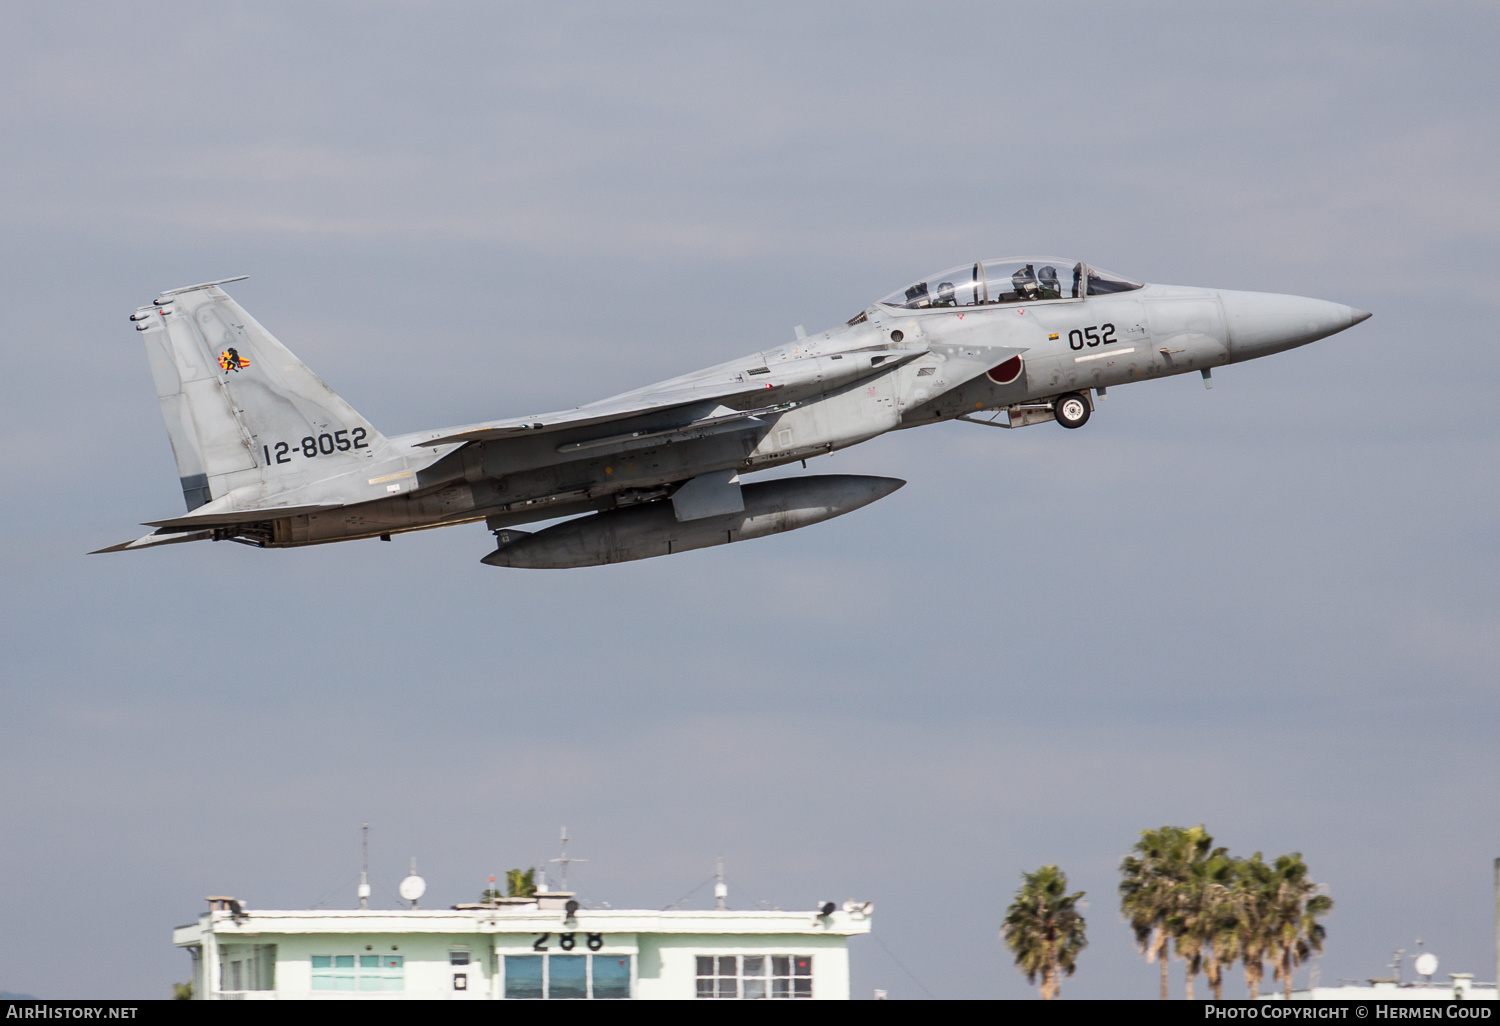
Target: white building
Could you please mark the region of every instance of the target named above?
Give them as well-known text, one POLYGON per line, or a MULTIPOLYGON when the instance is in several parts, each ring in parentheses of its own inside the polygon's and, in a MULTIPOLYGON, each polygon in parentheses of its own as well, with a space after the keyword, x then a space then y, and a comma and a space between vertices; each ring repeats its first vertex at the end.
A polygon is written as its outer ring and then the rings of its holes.
MULTIPOLYGON (((1494 983, 1474 983, 1472 973, 1449 973, 1450 983, 1435 982, 1399 983, 1394 979, 1371 979, 1367 985, 1352 983, 1292 991, 1292 1000, 1383 1001, 1497 1000, 1497 989, 1494 983)), ((1284 993, 1261 995, 1266 999, 1283 999, 1284 993)))
POLYGON ((674 911, 583 909, 564 891, 444 910, 247 910, 232 898, 209 898, 211 908, 194 923, 176 928, 172 941, 192 954, 194 997, 210 999, 349 998, 357 999, 778 998, 849 999, 848 936, 871 931, 871 905, 846 902, 840 911, 828 903, 819 911, 674 911))

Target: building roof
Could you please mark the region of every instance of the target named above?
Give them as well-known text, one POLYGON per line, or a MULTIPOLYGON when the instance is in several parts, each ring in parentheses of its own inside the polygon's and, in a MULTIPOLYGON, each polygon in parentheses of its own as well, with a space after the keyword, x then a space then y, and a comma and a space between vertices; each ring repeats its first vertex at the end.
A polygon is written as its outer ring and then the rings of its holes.
POLYGON ((837 910, 823 917, 816 911, 767 911, 579 909, 570 920, 564 910, 514 907, 432 910, 245 910, 237 916, 226 910, 203 913, 198 922, 174 929, 175 945, 196 944, 207 929, 224 939, 238 935, 248 938, 264 934, 364 934, 379 933, 478 934, 555 932, 561 929, 583 933, 719 934, 787 934, 847 936, 871 932, 869 909, 837 910))

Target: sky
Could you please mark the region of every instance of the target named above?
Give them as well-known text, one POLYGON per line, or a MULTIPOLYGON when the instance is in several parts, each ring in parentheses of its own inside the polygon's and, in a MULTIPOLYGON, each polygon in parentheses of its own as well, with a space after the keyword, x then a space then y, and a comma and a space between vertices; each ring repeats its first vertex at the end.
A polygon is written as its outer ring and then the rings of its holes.
POLYGON ((732 907, 808 908, 820 900, 874 900, 874 935, 851 941, 854 996, 1034 997, 997 933, 1022 872, 1055 863, 1086 896, 1089 943, 1063 997, 1153 997, 1157 983, 1119 916, 1116 866, 1144 828, 1201 823, 1235 854, 1301 852, 1334 901, 1319 980, 1386 976, 1393 951, 1425 945, 1450 970, 1493 980, 1500 590, 1497 579, 1500 190, 1500 10, 1486 4, 481 3, 126 3, 0 6, 0 295, 7 309, 0 380, 0 610, 0 989, 46 997, 162 998, 190 969, 169 935, 223 893, 260 908, 352 907, 366 822, 376 905, 390 907, 414 857, 434 907, 476 899, 490 875, 555 857, 565 824, 581 900, 618 907, 710 906, 714 859, 722 854, 732 907), (1312 346, 1244 365, 1115 389, 1085 428, 995 432, 957 423, 892 434, 811 463, 812 471, 900 476, 908 486, 858 513, 785 536, 640 562, 563 572, 489 568, 483 525, 289 551, 204 543, 89 557, 183 508, 174 465, 130 312, 165 288, 247 273, 230 293, 386 434, 568 407, 788 341, 794 325, 824 329, 919 276, 966 261, 1025 253, 1059 254, 1152 282, 1297 293, 1374 311, 1372 320, 1312 346))

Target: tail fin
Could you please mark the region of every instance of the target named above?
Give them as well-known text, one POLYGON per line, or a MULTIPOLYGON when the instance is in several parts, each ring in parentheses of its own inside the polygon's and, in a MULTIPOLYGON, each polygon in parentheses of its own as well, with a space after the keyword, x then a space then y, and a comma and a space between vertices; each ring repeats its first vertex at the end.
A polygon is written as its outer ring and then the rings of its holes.
POLYGON ((234 492, 240 493, 251 507, 348 468, 348 460, 366 458, 386 445, 382 435, 247 313, 214 282, 164 292, 149 306, 140 308, 131 318, 143 337, 189 511, 234 492))

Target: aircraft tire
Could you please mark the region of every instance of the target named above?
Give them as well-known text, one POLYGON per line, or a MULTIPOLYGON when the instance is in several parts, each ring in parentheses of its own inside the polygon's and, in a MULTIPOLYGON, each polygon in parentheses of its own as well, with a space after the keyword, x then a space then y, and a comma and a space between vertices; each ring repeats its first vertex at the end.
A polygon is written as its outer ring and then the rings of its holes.
POLYGON ((1076 429, 1087 423, 1091 413, 1090 405, 1085 397, 1078 393, 1068 393, 1058 397, 1053 404, 1056 421, 1065 428, 1076 429))

